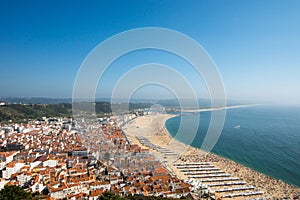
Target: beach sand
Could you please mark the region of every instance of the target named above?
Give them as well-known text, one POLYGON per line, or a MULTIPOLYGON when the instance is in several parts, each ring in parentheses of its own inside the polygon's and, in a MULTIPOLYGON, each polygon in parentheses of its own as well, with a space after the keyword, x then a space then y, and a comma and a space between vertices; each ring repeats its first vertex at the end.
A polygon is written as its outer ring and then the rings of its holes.
MULTIPOLYGON (((187 162, 209 162, 213 165, 230 174, 234 177, 237 177, 248 183, 245 185, 251 185, 256 187, 256 189, 264 192, 263 197, 270 197, 283 198, 288 197, 291 199, 300 194, 300 188, 293 186, 260 173, 235 162, 212 153, 203 152, 202 150, 188 146, 172 138, 165 127, 165 121, 170 118, 176 116, 169 114, 157 114, 153 115, 140 116, 126 124, 123 128, 124 133, 130 138, 131 142, 147 149, 156 157, 174 174, 179 178, 187 180, 188 178, 173 165, 174 163, 187 162), (179 156, 167 157, 152 149, 142 145, 136 137, 140 137, 141 136, 147 138, 151 143, 161 147, 163 147, 177 154, 179 156)), ((245 199, 245 197, 241 197, 233 199, 245 199)))

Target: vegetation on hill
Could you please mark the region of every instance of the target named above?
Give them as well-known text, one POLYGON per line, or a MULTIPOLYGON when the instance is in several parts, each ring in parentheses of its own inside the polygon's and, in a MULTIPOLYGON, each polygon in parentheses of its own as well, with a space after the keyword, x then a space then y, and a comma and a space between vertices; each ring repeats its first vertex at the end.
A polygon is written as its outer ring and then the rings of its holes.
MULTIPOLYGON (((176 200, 173 198, 160 197, 150 196, 145 196, 137 195, 131 196, 121 197, 118 195, 112 192, 105 192, 97 199, 102 200, 176 200)), ((184 197, 180 198, 181 199, 188 199, 190 198, 184 197)))
POLYGON ((0 200, 21 200, 19 199, 26 200, 31 200, 35 199, 30 193, 26 192, 23 188, 14 185, 12 186, 5 186, 0 192, 0 200))
MULTIPOLYGON (((24 122, 30 119, 38 119, 44 117, 72 117, 72 104, 68 103, 61 103, 59 104, 31 104, 27 105, 23 104, 8 104, 0 106, 0 122, 5 123, 10 121, 15 122, 24 122)), ((112 113, 112 107, 114 111, 122 112, 130 110, 134 110, 142 108, 148 108, 152 105, 149 103, 133 103, 127 104, 123 103, 113 104, 113 108, 110 102, 97 102, 95 105, 95 110, 98 116, 108 115, 112 113)), ((91 103, 80 103, 79 109, 85 110, 85 107, 91 103)))
MULTIPOLYGON (((28 192, 27 192, 22 188, 18 186, 12 185, 13 186, 8 186, 6 185, 0 192, 0 200, 33 200, 44 199, 46 198, 40 195, 42 194, 36 193, 32 194, 28 192)), ((172 198, 159 197, 149 196, 142 196, 138 195, 122 197, 112 192, 105 192, 97 199, 102 200, 175 200, 172 198)), ((185 197, 179 198, 181 199, 188 199, 190 198, 185 197)))
POLYGON ((30 105, 16 104, 11 104, 0 106, 0 121, 7 121, 11 120, 15 122, 19 122, 24 120, 25 119, 35 119, 45 117, 55 117, 53 116, 62 117, 66 117, 71 116, 71 104, 68 104, 65 103, 61 104, 34 104, 30 105))

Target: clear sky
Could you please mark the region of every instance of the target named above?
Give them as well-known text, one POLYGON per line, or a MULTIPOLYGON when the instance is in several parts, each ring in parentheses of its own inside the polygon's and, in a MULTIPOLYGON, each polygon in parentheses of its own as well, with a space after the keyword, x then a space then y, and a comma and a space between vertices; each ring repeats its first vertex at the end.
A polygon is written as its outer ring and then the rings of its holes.
MULTIPOLYGON (((225 85, 227 97, 231 99, 237 99, 286 103, 300 103, 300 1, 257 0, 197 1, 107 1, 27 1, 1 0, 0 5, 0 97, 71 97, 73 85, 77 72, 82 62, 92 49, 102 41, 115 34, 130 29, 144 27, 162 27, 172 29, 183 33, 193 38, 205 48, 218 67, 225 85)), ((183 62, 170 55, 156 51, 145 51, 130 55, 126 58, 118 60, 107 72, 105 77, 100 82, 97 93, 97 97, 110 97, 110 89, 121 74, 120 66, 134 67, 138 64, 150 62, 157 62, 176 66, 183 62)), ((171 97, 169 93, 154 86, 137 91, 135 95, 143 98, 161 96, 165 98, 171 97)), ((185 68, 181 72, 192 79, 193 73, 185 68)), ((201 94, 206 92, 199 88, 201 94)))

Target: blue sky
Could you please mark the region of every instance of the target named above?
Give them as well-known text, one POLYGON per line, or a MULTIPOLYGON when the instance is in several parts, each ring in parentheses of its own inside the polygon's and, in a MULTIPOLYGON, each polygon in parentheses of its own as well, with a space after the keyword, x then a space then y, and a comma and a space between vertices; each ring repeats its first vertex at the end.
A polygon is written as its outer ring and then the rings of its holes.
MULTIPOLYGON (((146 27, 162 27, 172 29, 183 33, 194 39, 204 47, 218 67, 225 85, 227 97, 231 99, 284 103, 300 103, 300 1, 278 1, 274 0, 254 1, 153 1, 7 1, 1 0, 0 5, 0 68, 1 74, 0 85, 1 97, 71 97, 73 85, 78 69, 85 58, 94 47, 104 40, 120 32, 135 28, 146 27)), ((155 51, 145 51, 130 55, 121 59, 114 63, 100 82, 96 96, 101 97, 109 97, 116 81, 126 70, 120 70, 120 67, 126 65, 128 69, 138 64, 151 62, 166 63, 176 68, 190 80, 196 82, 191 69, 187 66, 182 69, 178 69, 185 64, 173 56, 155 51)), ((164 98, 171 97, 170 93, 165 90, 149 86, 136 92, 135 96, 143 98, 160 96, 164 98)), ((207 91, 203 91, 203 82, 199 81, 199 97, 207 96, 207 91)))

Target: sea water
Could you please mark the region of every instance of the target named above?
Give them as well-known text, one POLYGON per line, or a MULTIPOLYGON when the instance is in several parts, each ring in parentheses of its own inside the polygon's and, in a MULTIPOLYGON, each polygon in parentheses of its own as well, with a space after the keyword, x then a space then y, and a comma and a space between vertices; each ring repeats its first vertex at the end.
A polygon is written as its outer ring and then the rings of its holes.
MULTIPOLYGON (((223 130, 216 144, 211 152, 230 159, 272 177, 300 187, 300 107, 280 106, 255 106, 241 108, 227 109, 226 118, 223 130)), ((190 145, 200 148, 207 131, 209 124, 211 115, 211 111, 196 113, 184 113, 183 115, 172 118, 166 121, 166 128, 174 138, 178 130, 181 118, 186 118, 183 130, 186 134, 190 134, 188 121, 192 123, 200 113, 200 119, 197 133, 193 141, 190 145)), ((176 137, 180 141, 185 142, 184 137, 176 137)))

